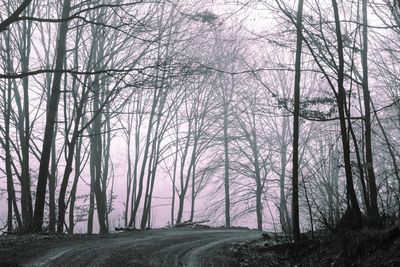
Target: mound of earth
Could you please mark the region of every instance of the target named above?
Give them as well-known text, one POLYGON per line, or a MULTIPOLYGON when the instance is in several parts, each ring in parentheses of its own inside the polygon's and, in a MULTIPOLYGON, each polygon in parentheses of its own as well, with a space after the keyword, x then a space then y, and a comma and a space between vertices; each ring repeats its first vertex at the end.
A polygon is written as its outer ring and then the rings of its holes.
POLYGON ((290 242, 277 244, 272 240, 262 241, 255 241, 245 244, 235 246, 231 251, 237 260, 237 266, 347 266, 400 266, 400 228, 397 226, 380 230, 365 228, 359 231, 351 230, 342 231, 337 233, 326 233, 322 235, 295 243, 290 242))

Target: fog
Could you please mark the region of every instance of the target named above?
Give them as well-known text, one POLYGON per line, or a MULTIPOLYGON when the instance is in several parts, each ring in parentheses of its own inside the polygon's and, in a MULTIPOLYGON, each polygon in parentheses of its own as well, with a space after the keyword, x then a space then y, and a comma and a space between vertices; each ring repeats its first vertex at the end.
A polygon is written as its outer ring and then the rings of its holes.
POLYGON ((399 216, 398 132, 399 124, 398 64, 399 14, 397 6, 386 0, 362 5, 362 1, 305 1, 303 9, 300 1, 124 1, 14 1, 2 0, 0 36, 0 113, 0 229, 5 232, 110 233, 117 227, 146 229, 177 225, 190 221, 229 228, 236 226, 283 232, 297 237, 299 232, 335 226, 347 211, 360 219, 364 216, 373 221, 380 216, 399 216))

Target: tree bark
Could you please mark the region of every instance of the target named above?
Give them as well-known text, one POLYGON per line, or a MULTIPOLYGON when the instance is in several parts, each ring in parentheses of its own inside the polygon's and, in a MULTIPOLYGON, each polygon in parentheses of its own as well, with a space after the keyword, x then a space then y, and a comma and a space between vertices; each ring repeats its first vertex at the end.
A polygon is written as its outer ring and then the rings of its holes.
POLYGON ((68 227, 69 234, 73 234, 74 230, 75 223, 74 216, 74 209, 75 205, 77 188, 80 175, 81 167, 81 154, 82 142, 82 138, 81 135, 78 139, 76 147, 75 158, 75 171, 73 184, 70 195, 69 214, 69 229, 68 227))
POLYGON ((287 208, 285 188, 286 182, 285 184, 286 176, 286 166, 288 161, 287 158, 287 152, 286 135, 288 124, 287 118, 283 118, 282 123, 282 127, 280 147, 280 160, 281 170, 279 175, 280 177, 279 183, 280 190, 279 213, 280 218, 280 222, 282 230, 285 234, 291 234, 291 226, 287 208))
POLYGON ((230 204, 230 180, 229 173, 230 169, 229 148, 228 119, 228 107, 229 103, 227 103, 226 99, 224 99, 223 108, 223 133, 224 155, 224 182, 225 204, 225 226, 229 228, 230 227, 231 227, 230 204))
POLYGON ((171 225, 175 224, 174 223, 175 206, 176 190, 176 175, 178 159, 179 145, 179 127, 178 114, 176 114, 176 130, 175 149, 175 156, 173 164, 173 169, 172 188, 172 194, 171 213, 171 225))
POLYGON ((4 140, 5 160, 5 166, 7 181, 7 201, 8 205, 7 210, 7 231, 11 233, 13 229, 13 199, 15 198, 15 194, 13 186, 13 177, 11 163, 12 158, 10 148, 11 150, 10 143, 10 127, 11 105, 11 83, 9 80, 7 89, 3 91, 4 109, 4 119, 5 129, 4 136, 5 142, 4 140))
POLYGON ((347 132, 346 120, 345 105, 345 101, 346 95, 344 85, 344 63, 343 43, 340 22, 340 20, 337 2, 336 0, 332 0, 332 4, 334 13, 335 23, 335 27, 337 42, 337 49, 339 61, 338 64, 338 71, 337 76, 338 92, 336 95, 336 100, 337 100, 340 124, 340 129, 342 142, 344 162, 345 166, 346 182, 347 197, 348 205, 354 217, 354 222, 357 226, 361 226, 362 218, 361 213, 354 188, 354 183, 352 174, 350 153, 350 149, 349 138, 347 132))
MULTIPOLYGON (((36 196, 33 232, 39 232, 42 230, 43 220, 45 201, 47 180, 49 169, 49 163, 54 132, 54 127, 56 120, 60 95, 61 79, 63 74, 61 72, 54 74, 52 89, 50 99, 49 98, 48 110, 46 114, 46 123, 41 156, 40 163, 36 196)), ((68 21, 63 21, 60 25, 59 34, 57 43, 56 60, 55 69, 62 69, 66 52, 66 40, 68 28, 68 21)), ((65 18, 69 16, 71 5, 70 0, 64 0, 63 5, 62 18, 65 18)))
POLYGON ((298 196, 299 188, 298 184, 299 176, 299 132, 300 124, 299 126, 300 104, 300 93, 301 71, 301 66, 302 44, 303 39, 302 34, 302 29, 303 9, 304 1, 300 0, 298 5, 297 18, 297 25, 296 23, 297 33, 296 58, 295 67, 295 77, 294 100, 294 106, 293 133, 293 154, 292 187, 292 232, 295 243, 300 240, 299 212, 299 203, 298 196))
MULTIPOLYGON (((30 162, 30 114, 29 83, 29 77, 25 77, 22 79, 23 105, 19 112, 19 124, 18 122, 21 147, 21 153, 22 157, 21 168, 21 204, 22 216, 25 230, 31 229, 33 216, 32 203, 31 191, 30 162)), ((29 68, 31 48, 32 22, 24 21, 21 26, 21 41, 18 45, 20 57, 21 68, 22 72, 28 72, 29 68)))
POLYGON ((56 173, 57 168, 56 149, 55 145, 56 139, 56 132, 55 132, 53 140, 53 145, 51 155, 51 169, 49 175, 49 185, 48 183, 49 191, 49 232, 51 233, 55 233, 56 229, 57 216, 56 213, 55 195, 56 191, 56 178, 57 180, 56 173))
POLYGON ((362 62, 363 75, 362 84, 364 100, 365 118, 364 117, 365 125, 365 140, 366 166, 368 178, 369 192, 369 206, 370 208, 368 216, 371 221, 376 221, 379 215, 378 205, 377 198, 377 190, 375 174, 373 161, 372 140, 371 117, 370 101, 370 97, 368 77, 368 19, 367 0, 362 0, 363 26, 363 48, 361 52, 362 56, 361 58, 362 62))

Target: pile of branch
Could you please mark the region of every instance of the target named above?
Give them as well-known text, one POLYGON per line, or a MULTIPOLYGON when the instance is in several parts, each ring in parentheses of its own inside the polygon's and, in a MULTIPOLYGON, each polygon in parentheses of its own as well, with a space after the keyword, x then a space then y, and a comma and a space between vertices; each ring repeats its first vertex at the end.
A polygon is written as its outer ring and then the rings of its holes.
POLYGON ((138 230, 134 227, 115 227, 115 231, 119 232, 120 231, 134 231, 138 230))
POLYGON ((193 222, 190 220, 186 221, 184 221, 184 222, 173 225, 173 228, 207 228, 212 228, 210 226, 202 224, 210 221, 208 220, 201 221, 195 222, 193 222))

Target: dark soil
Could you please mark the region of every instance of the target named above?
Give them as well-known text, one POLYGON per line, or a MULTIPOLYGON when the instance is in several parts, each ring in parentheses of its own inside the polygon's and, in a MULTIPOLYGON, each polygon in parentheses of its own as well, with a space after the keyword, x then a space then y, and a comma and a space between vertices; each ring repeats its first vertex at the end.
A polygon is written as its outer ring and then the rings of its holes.
POLYGON ((225 266, 233 267, 232 259, 228 250, 234 242, 245 242, 256 239, 262 234, 258 231, 242 230, 196 229, 192 225, 184 228, 135 231, 128 231, 120 233, 105 235, 18 235, 0 236, 0 266, 53 266, 57 267, 68 266, 185 266, 214 266, 218 267, 225 266))
POLYGON ((380 230, 365 228, 359 231, 353 230, 348 230, 335 233, 325 233, 313 238, 303 240, 297 243, 277 243, 272 240, 264 241, 255 241, 242 245, 237 245, 231 250, 234 256, 237 260, 237 266, 311 266, 396 266, 400 266, 400 227, 392 227, 380 230))
POLYGON ((10 266, 11 267, 17 267, 21 266, 21 259, 32 259, 55 247, 58 244, 73 244, 77 241, 82 241, 82 242, 94 240, 101 238, 104 239, 112 238, 116 237, 112 235, 106 236, 97 235, 77 234, 72 235, 62 234, 45 234, 41 235, 37 234, 22 235, 16 234, 14 235, 6 235, 0 236, 0 267, 10 266))
MULTIPOLYGON (((304 240, 295 243, 278 240, 272 235, 260 235, 260 239, 245 243, 237 243, 233 246, 228 244, 222 244, 213 249, 213 258, 204 258, 206 266, 274 266, 400 266, 400 228, 395 226, 379 230, 367 228, 358 231, 354 230, 348 230, 334 233, 322 232, 312 238, 308 235, 304 235, 304 240), (232 258, 237 259, 232 263, 232 258)), ((151 250, 158 250, 157 255, 161 257, 162 253, 166 253, 167 257, 171 257, 167 246, 177 246, 179 239, 185 248, 192 246, 190 242, 193 234, 193 242, 199 242, 198 236, 205 237, 204 244, 213 236, 213 232, 207 233, 186 230, 178 231, 174 235, 174 231, 161 230, 159 231, 138 231, 104 236, 94 235, 20 235, 0 236, 0 266, 21 266, 21 262, 25 263, 41 256, 55 247, 66 247, 75 246, 85 247, 90 245, 96 247, 98 243, 116 245, 115 249, 109 251, 109 255, 105 259, 103 266, 132 266, 132 259, 140 260, 141 252, 146 259, 151 254, 141 242, 144 251, 139 251, 135 243, 128 246, 117 243, 129 238, 151 237, 151 241, 148 245, 151 250), (157 243, 161 244, 159 250, 155 248, 157 243), (153 240, 159 240, 156 244, 153 240)), ((176 252, 171 248, 173 253, 181 251, 183 256, 182 248, 178 247, 176 252)), ((229 231, 224 234, 229 236, 229 231)))

